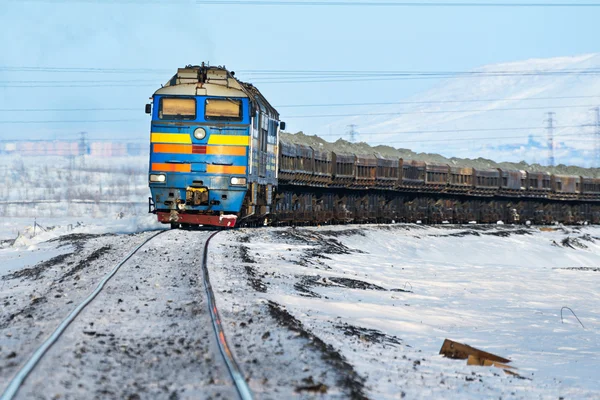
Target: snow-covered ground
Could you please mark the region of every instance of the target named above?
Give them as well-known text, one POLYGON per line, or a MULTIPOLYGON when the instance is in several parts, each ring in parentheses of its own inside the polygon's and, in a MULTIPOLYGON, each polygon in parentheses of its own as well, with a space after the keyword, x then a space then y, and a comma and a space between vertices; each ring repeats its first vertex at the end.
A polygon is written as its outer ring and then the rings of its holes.
MULTIPOLYGON (((151 241, 125 263, 94 301, 75 319, 58 342, 51 348, 20 389, 17 398, 117 398, 121 399, 160 398, 194 399, 203 398, 235 398, 235 391, 219 354, 201 284, 198 280, 198 264, 207 232, 197 232, 192 236, 182 231, 169 231, 151 241), (193 249, 183 252, 179 246, 184 237, 193 249)), ((155 233, 149 232, 130 235, 69 234, 46 244, 50 246, 69 249, 66 253, 35 266, 1 275, 0 296, 4 311, 0 318, 0 394, 17 370, 66 315, 90 293, 104 275, 134 247, 155 233)))
POLYGON ((32 266, 56 256, 70 252, 70 248, 58 247, 51 241, 65 235, 98 235, 111 233, 120 234, 135 233, 144 231, 165 229, 166 225, 158 223, 154 214, 145 214, 145 215, 116 218, 65 217, 59 218, 32 218, 0 217, 0 275, 9 272, 32 266))
POLYGON ((148 230, 164 228, 168 225, 158 223, 155 214, 140 214, 142 215, 119 218, 112 217, 94 218, 81 216, 56 218, 48 217, 37 218, 29 217, 0 217, 0 241, 7 241, 19 237, 16 243, 17 247, 38 243, 69 233, 90 233, 94 234, 113 233, 133 233, 148 230))
POLYGON ((600 318, 600 228, 564 228, 548 231, 533 228, 509 227, 449 226, 431 227, 396 225, 234 231, 217 237, 222 246, 215 261, 235 270, 223 276, 228 286, 239 287, 247 283, 255 290, 248 299, 248 289, 221 294, 224 304, 233 303, 243 308, 266 302, 286 310, 310 332, 340 352, 364 381, 364 393, 371 398, 400 398, 403 392, 408 398, 598 398, 600 394, 600 318), (501 369, 467 366, 465 361, 447 359, 438 354, 445 337, 510 359, 521 379, 506 375, 501 369), (571 307, 583 325, 566 309, 561 317, 562 306, 571 307), (233 265, 230 257, 236 251, 238 255, 233 265))
MULTIPOLYGON (((200 265, 204 241, 211 232, 171 230, 153 239, 123 265, 94 301, 78 316, 27 379, 16 398, 143 398, 162 399, 235 398, 231 380, 217 348, 205 298, 200 265)), ((0 360, 0 393, 34 350, 81 300, 88 295, 103 276, 137 244, 150 236, 152 231, 125 235, 72 233, 38 244, 38 253, 53 257, 37 263, 25 247, 0 250, 0 261, 13 264, 11 272, 0 272, 0 303, 4 305, 0 318, 0 360), (31 263, 12 263, 11 258, 17 252, 31 263)), ((289 398, 299 392, 318 393, 320 389, 313 380, 326 384, 329 397, 344 398, 334 379, 339 374, 321 360, 321 353, 308 348, 284 327, 278 327, 266 309, 262 313, 253 311, 242 319, 239 313, 228 325, 237 329, 228 338, 252 390, 259 398, 272 399, 289 398)), ((213 284, 216 290, 226 290, 228 284, 215 276, 213 284)), ((219 304, 225 315, 233 308, 240 311, 236 304, 219 304)), ((223 265, 210 263, 211 270, 218 271, 223 265)), ((238 289, 249 292, 245 286, 238 289)))
MULTIPOLYGON (((600 398, 600 293, 600 227, 596 227, 428 226, 398 224, 297 228, 238 229, 219 233, 211 243, 208 260, 213 288, 230 344, 257 398, 355 398, 393 399, 402 398, 600 398), (510 359, 519 379, 498 368, 467 366, 465 360, 448 359, 438 354, 446 337, 510 359)), ((206 232, 170 232, 117 274, 105 293, 70 331, 22 393, 40 394, 41 382, 57 373, 61 380, 52 385, 52 394, 101 394, 104 386, 114 394, 146 393, 166 397, 176 391, 181 398, 193 398, 205 384, 211 393, 216 393, 212 379, 187 382, 203 364, 177 351, 179 342, 169 345, 171 337, 195 336, 196 311, 186 308, 199 294, 200 237, 206 232), (147 339, 169 354, 159 363, 152 362, 158 355, 151 347, 137 347, 133 359, 123 358, 123 344, 147 339), (180 369, 179 377, 161 386, 159 377, 174 375, 160 366, 168 364, 180 369), (190 312, 171 316, 180 303, 190 312), (105 344, 105 336, 112 334, 119 340, 105 344), (101 309, 104 317, 89 328, 101 309), (194 248, 183 252, 192 242, 194 248)), ((129 232, 148 229, 144 224, 124 223, 120 226, 83 225, 68 231, 62 226, 30 238, 31 243, 5 242, 0 252, 0 276, 0 296, 4 309, 0 325, 0 377, 8 379, 38 344, 125 252, 149 233, 129 235, 103 235, 108 232, 129 232)))

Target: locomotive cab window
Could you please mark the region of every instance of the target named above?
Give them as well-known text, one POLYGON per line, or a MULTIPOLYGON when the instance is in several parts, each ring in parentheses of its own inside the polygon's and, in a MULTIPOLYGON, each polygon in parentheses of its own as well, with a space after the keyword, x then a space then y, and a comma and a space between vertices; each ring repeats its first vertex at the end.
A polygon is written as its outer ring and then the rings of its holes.
POLYGON ((196 119, 196 100, 193 98, 161 98, 160 102, 159 113, 158 115, 160 119, 187 120, 192 120, 196 119))
POLYGON ((242 121, 242 100, 226 99, 206 99, 205 104, 205 116, 207 120, 217 120, 238 121, 242 121))

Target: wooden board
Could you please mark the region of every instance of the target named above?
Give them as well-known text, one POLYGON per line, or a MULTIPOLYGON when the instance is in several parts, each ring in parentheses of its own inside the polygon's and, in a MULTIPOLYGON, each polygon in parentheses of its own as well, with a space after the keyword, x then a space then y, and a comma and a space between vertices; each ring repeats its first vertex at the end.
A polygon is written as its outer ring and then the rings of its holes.
POLYGON ((446 338, 441 348, 440 353, 446 357, 454 359, 468 359, 471 355, 476 357, 480 359, 484 359, 497 362, 504 363, 510 363, 511 360, 502 357, 483 351, 477 349, 470 346, 450 340, 446 338))
POLYGON ((490 366, 506 369, 515 369, 515 368, 499 362, 488 360, 490 359, 481 358, 473 355, 469 355, 467 362, 467 365, 490 366))

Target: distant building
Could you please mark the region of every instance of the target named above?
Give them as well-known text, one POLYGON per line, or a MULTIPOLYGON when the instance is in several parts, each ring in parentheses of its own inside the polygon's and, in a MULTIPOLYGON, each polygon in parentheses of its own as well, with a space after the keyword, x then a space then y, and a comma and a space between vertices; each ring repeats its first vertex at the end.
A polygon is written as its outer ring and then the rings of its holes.
POLYGON ((80 142, 76 140, 72 141, 45 140, 35 140, 33 141, 0 141, 0 153, 5 154, 19 154, 23 156, 79 156, 83 154, 93 157, 112 157, 135 156, 143 154, 143 150, 148 151, 148 145, 140 142, 132 142, 88 141, 82 152, 80 142))

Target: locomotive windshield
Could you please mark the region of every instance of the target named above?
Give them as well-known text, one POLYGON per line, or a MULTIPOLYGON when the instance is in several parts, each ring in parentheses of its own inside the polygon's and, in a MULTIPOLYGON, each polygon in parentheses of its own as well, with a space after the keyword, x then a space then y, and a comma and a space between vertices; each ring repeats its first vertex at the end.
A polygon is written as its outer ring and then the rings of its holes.
POLYGON ((206 99, 205 106, 205 118, 208 120, 235 120, 242 121, 242 104, 241 100, 227 99, 206 99))
POLYGON ((162 98, 160 102, 159 115, 159 119, 162 119, 194 120, 196 117, 196 100, 193 98, 162 98))

